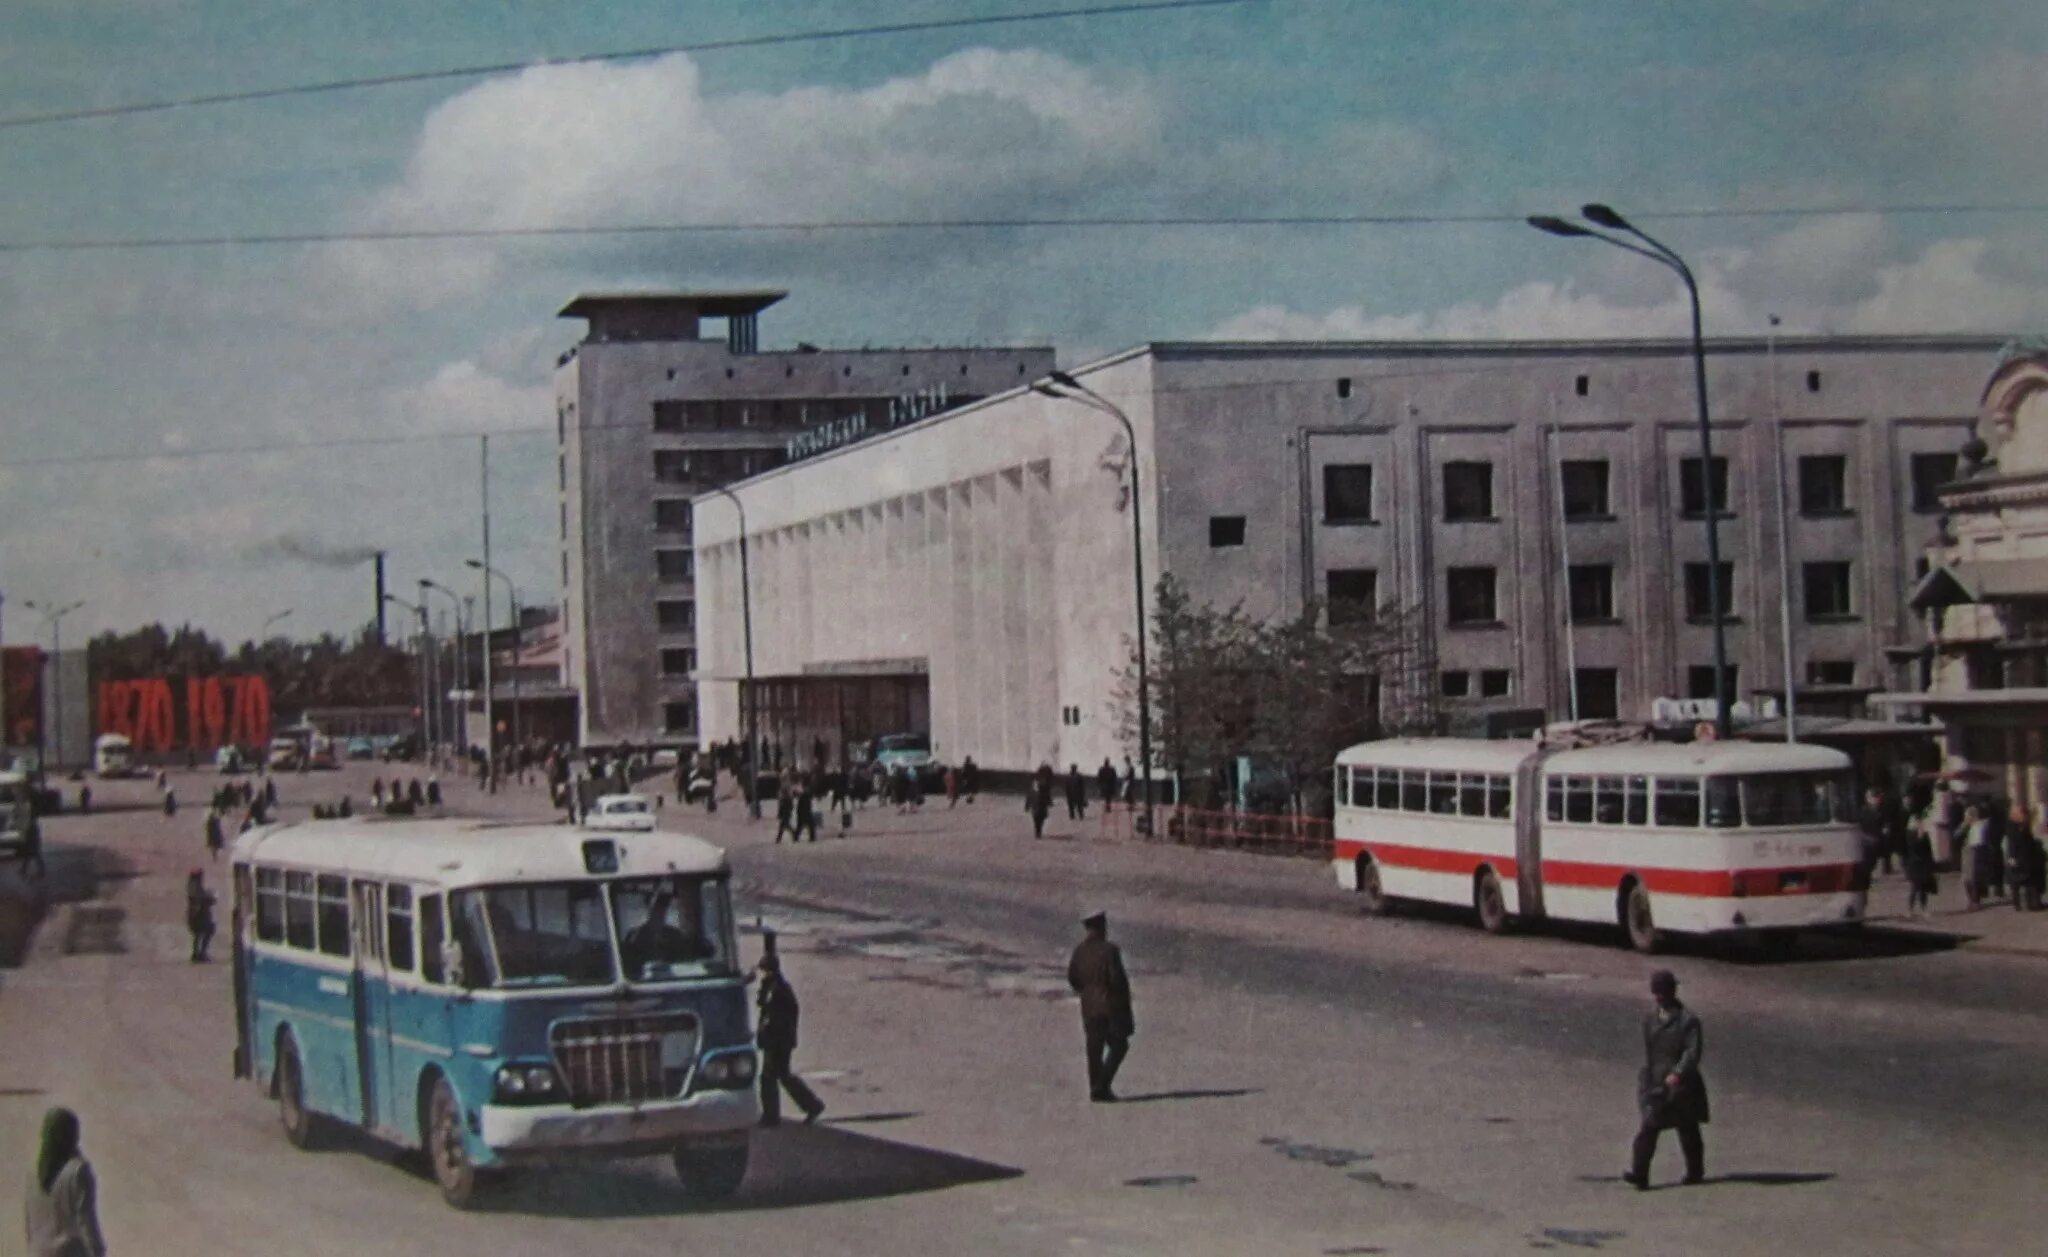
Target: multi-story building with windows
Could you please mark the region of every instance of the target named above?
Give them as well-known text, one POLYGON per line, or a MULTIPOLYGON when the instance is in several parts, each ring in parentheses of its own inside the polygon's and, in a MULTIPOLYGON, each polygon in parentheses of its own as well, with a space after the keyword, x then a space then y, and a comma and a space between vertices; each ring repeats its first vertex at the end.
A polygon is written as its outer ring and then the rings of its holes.
POLYGON ((580 692, 581 736, 586 743, 695 743, 698 733, 695 675, 701 668, 697 632, 702 617, 693 549, 691 498, 782 464, 794 452, 872 437, 914 417, 1013 387, 1050 369, 1053 354, 1046 348, 826 349, 759 350, 758 315, 786 294, 773 291, 583 294, 560 312, 587 321, 587 336, 560 359, 556 375, 560 573, 563 609, 563 673, 580 692), (723 337, 706 338, 705 321, 723 321, 723 337))
MULTIPOLYGON (((1780 606, 1791 604, 1793 677, 1806 709, 1853 704, 1884 684, 1886 651, 1922 639, 1907 600, 1999 342, 1988 338, 1837 337, 1712 341, 1708 369, 1715 457, 1700 459, 1690 342, 1147 344, 1074 371, 1081 381, 1128 414, 1137 434, 1146 572, 1172 572, 1197 600, 1271 618, 1297 615, 1312 598, 1350 616, 1401 606, 1424 623, 1437 700, 1460 726, 1515 712, 1646 719, 1655 698, 1714 695, 1713 618, 1723 616, 1731 650, 1723 690, 1742 697, 1784 689, 1780 606), (1720 527, 1721 579, 1709 572, 1703 523, 1711 511, 1720 527)), ((800 757, 841 737, 850 674, 869 693, 882 677, 927 717, 939 755, 1013 770, 1123 756, 1108 702, 1135 628, 1124 434, 1108 414, 1021 387, 847 448, 827 451, 736 484, 751 549, 755 663, 767 732, 800 757)), ((718 738, 741 730, 738 516, 729 504, 699 498, 695 550, 699 583, 720 591, 715 611, 697 624, 707 729, 718 738)))

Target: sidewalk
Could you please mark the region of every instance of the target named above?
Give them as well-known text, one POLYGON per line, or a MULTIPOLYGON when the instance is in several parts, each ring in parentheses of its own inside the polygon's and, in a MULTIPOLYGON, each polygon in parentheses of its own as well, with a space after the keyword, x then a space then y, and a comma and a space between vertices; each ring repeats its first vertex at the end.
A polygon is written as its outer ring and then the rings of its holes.
POLYGON ((1890 929, 1956 938, 1961 946, 1975 952, 2048 959, 2048 911, 2033 913, 2014 911, 2010 897, 1990 898, 1974 911, 1968 907, 1960 874, 1945 871, 1939 875, 1939 889, 1932 901, 1929 914, 1914 918, 1907 917, 1908 888, 1903 874, 1877 874, 1870 892, 1866 918, 1869 925, 1890 929))

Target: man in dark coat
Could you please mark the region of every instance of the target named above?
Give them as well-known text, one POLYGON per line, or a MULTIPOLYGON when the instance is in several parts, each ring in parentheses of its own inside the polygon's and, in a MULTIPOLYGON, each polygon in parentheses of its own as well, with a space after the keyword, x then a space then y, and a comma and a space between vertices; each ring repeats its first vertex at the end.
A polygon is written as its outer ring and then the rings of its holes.
POLYGON ((1080 997, 1091 1101, 1115 1102, 1112 1085, 1135 1029, 1129 984, 1118 947, 1106 939, 1106 913, 1095 912, 1083 920, 1086 935, 1073 951, 1068 970, 1069 985, 1080 997))
POLYGON ((1102 803, 1105 809, 1113 806, 1117 799, 1118 781, 1118 774, 1110 759, 1106 756, 1101 767, 1097 770, 1096 777, 1101 796, 1102 803))
POLYGON ((1639 1190, 1648 1190, 1650 1167, 1660 1132, 1675 1128, 1686 1165, 1684 1183, 1695 1184, 1704 1179, 1704 1148, 1700 1127, 1710 1120, 1708 1093, 1699 1068, 1704 1047, 1701 1020, 1677 999, 1677 978, 1668 970, 1653 973, 1650 984, 1656 1005, 1642 1022, 1646 1061, 1638 1079, 1639 1130, 1633 1142, 1631 1168, 1623 1178, 1639 1190))
POLYGON ((1070 820, 1084 819, 1086 814, 1086 786, 1077 764, 1071 764, 1065 783, 1065 788, 1068 816, 1070 820))
POLYGON ((224 845, 224 828, 221 815, 218 808, 210 809, 206 817, 204 829, 205 844, 210 858, 217 859, 224 845))
POLYGON ((783 978, 778 955, 769 951, 759 962, 760 986, 756 994, 757 1010, 756 1042, 761 1054, 759 1084, 763 1126, 779 1126, 781 1092, 786 1089, 792 1101, 805 1113, 805 1124, 814 1124, 825 1108, 822 1102, 794 1072, 790 1063, 798 1041, 799 1003, 789 983, 783 978))
POLYGON ((804 841, 804 835, 808 832, 810 842, 816 843, 818 834, 818 821, 815 795, 807 784, 800 782, 796 787, 794 801, 794 823, 792 831, 792 842, 804 841))

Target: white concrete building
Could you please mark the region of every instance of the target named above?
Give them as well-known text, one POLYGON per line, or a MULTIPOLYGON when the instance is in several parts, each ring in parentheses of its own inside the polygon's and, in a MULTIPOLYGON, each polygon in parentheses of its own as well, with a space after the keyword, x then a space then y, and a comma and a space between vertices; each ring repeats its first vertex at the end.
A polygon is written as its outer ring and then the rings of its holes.
MULTIPOLYGON (((1422 608, 1431 629, 1444 705, 1453 712, 1536 711, 1562 719, 1576 679, 1580 715, 1645 715, 1653 697, 1714 693, 1703 513, 1720 516, 1733 693, 1783 689, 1778 610, 1788 588, 1796 614, 1794 683, 1804 699, 1858 698, 1882 686, 1884 650, 1919 638, 1906 598, 1935 527, 1933 486, 1951 479, 1997 340, 1893 337, 1715 341, 1708 360, 1717 466, 1699 466, 1689 342, 1147 344, 1074 372, 1128 414, 1137 434, 1148 581, 1172 571, 1199 600, 1278 618, 1332 596, 1422 608), (1779 477, 1787 495, 1791 570, 1777 563, 1779 477), (1576 673, 1566 672, 1568 611, 1576 673)), ((1135 626, 1122 428, 1111 416, 1022 389, 735 484, 745 509, 761 731, 797 759, 900 727, 930 732, 940 757, 1010 770, 1123 758, 1108 700, 1135 626)), ((714 593, 698 626, 704 735, 721 740, 744 733, 738 683, 744 668, 737 510, 721 497, 695 500, 697 579, 714 593)))

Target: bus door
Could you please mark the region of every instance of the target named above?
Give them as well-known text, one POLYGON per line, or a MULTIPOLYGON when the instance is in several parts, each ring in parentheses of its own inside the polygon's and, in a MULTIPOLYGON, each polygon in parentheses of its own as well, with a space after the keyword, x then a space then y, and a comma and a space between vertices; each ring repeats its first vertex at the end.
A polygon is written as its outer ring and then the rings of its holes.
POLYGON ((1544 814, 1543 771, 1544 757, 1539 754, 1530 756, 1517 765, 1514 776, 1514 824, 1520 916, 1532 920, 1542 919, 1545 915, 1542 884, 1541 861, 1542 857, 1541 822, 1544 814))
POLYGON ((380 883, 359 881, 353 885, 355 934, 355 960, 353 1009, 356 1057, 364 1127, 372 1129, 385 1125, 381 1112, 389 1078, 389 979, 384 943, 383 889, 380 883))
POLYGON ((250 1078, 253 1067, 254 1012, 250 995, 249 969, 250 958, 247 940, 254 909, 250 866, 242 864, 233 867, 231 925, 231 981, 236 1020, 236 1037, 233 1058, 233 1073, 236 1078, 250 1078))

